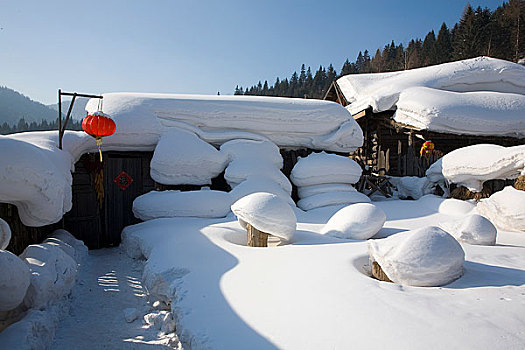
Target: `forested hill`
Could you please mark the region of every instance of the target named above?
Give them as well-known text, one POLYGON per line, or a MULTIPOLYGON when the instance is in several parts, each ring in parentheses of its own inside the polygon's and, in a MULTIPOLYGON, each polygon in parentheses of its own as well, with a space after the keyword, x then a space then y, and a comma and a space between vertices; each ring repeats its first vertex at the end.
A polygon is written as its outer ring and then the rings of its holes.
POLYGON ((236 86, 235 95, 255 95, 314 98, 323 98, 331 84, 337 77, 349 74, 387 72, 422 67, 481 56, 488 56, 516 62, 520 58, 525 56, 525 0, 511 0, 504 3, 492 12, 488 9, 479 7, 475 9, 468 4, 463 12, 460 21, 449 29, 444 22, 437 34, 432 30, 425 37, 411 40, 405 48, 403 44, 397 44, 393 41, 382 49, 377 49, 373 55, 367 49, 359 53, 355 61, 351 62, 347 59, 338 73, 331 63, 327 68, 322 66, 314 73, 303 64, 299 74, 295 71, 290 78, 281 79, 277 78, 273 85, 269 85, 268 81, 246 88, 236 86))
MULTIPOLYGON (((0 86, 0 134, 7 134, 24 131, 47 130, 58 130, 58 115, 57 111, 27 97, 14 90, 8 88, 4 86, 0 86)), ((68 123, 68 129, 77 130, 81 130, 81 126, 80 121, 72 120, 68 123)))
POLYGON ((50 108, 23 95, 16 91, 1 85, 0 90, 0 125, 6 123, 11 126, 16 125, 22 117, 28 123, 34 122, 38 123, 43 120, 50 121, 57 119, 57 112, 50 108))

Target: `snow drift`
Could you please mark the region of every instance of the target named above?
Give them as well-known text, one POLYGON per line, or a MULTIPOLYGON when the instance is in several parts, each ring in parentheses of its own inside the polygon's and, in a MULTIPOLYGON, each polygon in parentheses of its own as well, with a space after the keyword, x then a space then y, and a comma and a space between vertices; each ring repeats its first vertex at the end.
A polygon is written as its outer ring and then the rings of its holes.
POLYGON ((518 190, 510 186, 506 186, 502 191, 495 193, 488 198, 481 201, 477 206, 477 211, 482 215, 486 217, 494 223, 500 229, 512 231, 525 232, 525 191, 518 190))

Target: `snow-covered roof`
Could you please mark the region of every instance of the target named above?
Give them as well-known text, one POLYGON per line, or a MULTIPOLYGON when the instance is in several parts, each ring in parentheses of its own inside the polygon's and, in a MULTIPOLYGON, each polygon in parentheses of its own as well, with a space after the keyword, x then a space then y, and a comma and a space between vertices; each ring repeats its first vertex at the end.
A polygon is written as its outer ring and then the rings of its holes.
POLYGON ((368 74, 351 74, 338 79, 337 83, 349 104, 347 108, 353 115, 370 107, 375 113, 395 109, 394 121, 420 129, 446 133, 522 137, 525 137, 525 67, 508 61, 486 57, 479 57, 471 59, 404 71, 368 74))
MULTIPOLYGON (((270 140, 282 147, 303 147, 340 152, 350 152, 361 146, 363 141, 362 131, 347 111, 336 103, 318 100, 274 97, 248 96, 185 95, 175 94, 118 93, 103 94, 104 112, 110 114, 117 124, 117 131, 109 142, 123 146, 141 140, 149 139, 155 145, 160 134, 168 127, 174 126, 192 131, 206 142, 219 145, 229 140, 240 139, 270 140)), ((99 100, 91 99, 86 106, 87 112, 96 112, 99 100)))

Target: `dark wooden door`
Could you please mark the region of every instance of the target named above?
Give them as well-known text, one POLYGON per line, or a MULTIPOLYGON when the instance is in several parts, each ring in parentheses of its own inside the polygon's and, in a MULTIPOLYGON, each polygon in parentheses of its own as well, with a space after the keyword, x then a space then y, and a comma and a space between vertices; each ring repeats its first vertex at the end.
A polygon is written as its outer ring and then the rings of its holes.
POLYGON ((121 232, 124 227, 139 222, 134 216, 132 210, 132 205, 135 198, 153 189, 154 183, 149 174, 149 166, 151 158, 151 153, 141 152, 126 153, 124 152, 107 152, 104 156, 104 169, 105 209, 104 213, 105 219, 105 227, 103 241, 103 246, 115 246, 119 244, 121 240, 121 232))
POLYGON ((95 175, 98 171, 99 164, 97 155, 85 154, 75 165, 75 172, 73 173, 72 200, 72 209, 64 217, 64 228, 77 238, 83 241, 85 245, 92 249, 100 248, 104 245, 101 238, 103 227, 103 212, 100 203, 97 198, 97 194, 94 183, 95 179, 95 175))

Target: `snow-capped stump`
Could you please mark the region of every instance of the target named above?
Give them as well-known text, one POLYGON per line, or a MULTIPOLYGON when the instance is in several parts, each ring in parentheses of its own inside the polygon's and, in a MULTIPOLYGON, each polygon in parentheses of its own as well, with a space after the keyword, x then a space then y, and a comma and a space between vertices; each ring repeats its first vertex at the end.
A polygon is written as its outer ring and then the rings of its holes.
MULTIPOLYGON (((460 277, 463 273, 463 266, 465 259, 465 254, 460 244, 448 233, 438 227, 429 226, 418 229, 404 232, 379 240, 373 240, 369 242, 369 253, 370 265, 378 264, 376 272, 382 271, 389 280, 403 285, 418 286, 439 286, 447 284, 460 277)), ((381 278, 377 274, 375 278, 381 278)))
POLYGON ((375 235, 383 226, 386 220, 386 215, 382 209, 370 203, 359 203, 350 205, 339 210, 328 220, 321 233, 339 238, 365 240, 375 235))
POLYGON ((30 283, 30 271, 28 265, 17 256, 8 251, 0 250, 0 265, 1 269, 0 278, 0 311, 8 311, 17 307, 23 300, 30 283))
POLYGON ((458 241, 476 245, 494 245, 496 241, 497 229, 487 218, 477 214, 473 214, 466 217, 466 218, 456 221, 441 223, 439 226, 457 239, 458 241))
POLYGON ((247 229, 248 241, 248 246, 259 247, 267 247, 268 235, 272 235, 285 240, 290 240, 293 236, 296 230, 296 224, 297 220, 294 212, 288 203, 281 198, 273 194, 261 192, 257 192, 244 197, 234 203, 231 207, 232 212, 236 215, 241 225, 247 229))
POLYGON ((521 232, 525 232, 525 191, 518 190, 511 186, 507 186, 501 191, 495 193, 487 199, 482 200, 477 206, 478 213, 486 217, 500 229, 505 230, 521 232))
POLYGON ((295 203, 287 192, 282 188, 280 184, 273 180, 269 178, 262 176, 256 175, 258 176, 251 176, 236 186, 229 192, 232 196, 234 202, 241 198, 253 193, 260 192, 264 192, 271 193, 277 196, 282 198, 290 204, 290 205, 295 206, 295 203))
POLYGON ((0 218, 0 250, 5 250, 9 244, 9 243, 11 239, 11 231, 9 226, 7 222, 0 218))

